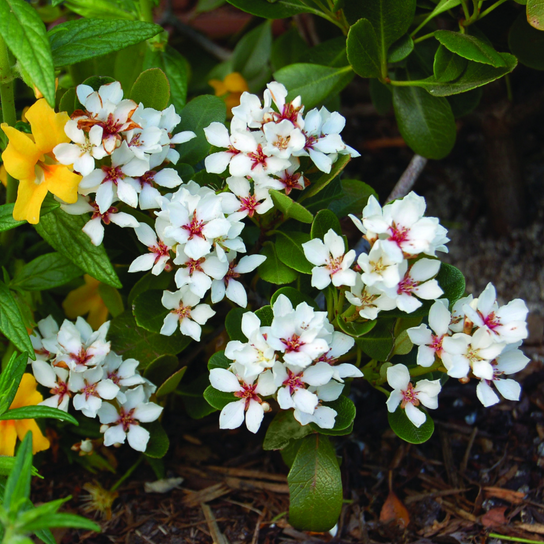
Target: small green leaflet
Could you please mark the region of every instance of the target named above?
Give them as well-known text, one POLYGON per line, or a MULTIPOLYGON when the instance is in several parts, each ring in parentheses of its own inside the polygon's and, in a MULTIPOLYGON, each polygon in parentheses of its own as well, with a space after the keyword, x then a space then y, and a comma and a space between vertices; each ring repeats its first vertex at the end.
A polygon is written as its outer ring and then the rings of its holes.
POLYGON ((24 321, 17 304, 12 294, 4 282, 0 282, 0 330, 21 352, 27 352, 32 359, 35 359, 34 351, 24 321))

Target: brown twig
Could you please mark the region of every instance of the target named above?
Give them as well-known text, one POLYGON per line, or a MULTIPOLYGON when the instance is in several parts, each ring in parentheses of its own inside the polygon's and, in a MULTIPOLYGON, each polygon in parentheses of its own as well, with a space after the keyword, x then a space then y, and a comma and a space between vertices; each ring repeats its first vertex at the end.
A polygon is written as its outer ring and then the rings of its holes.
POLYGON ((427 163, 427 159, 415 153, 408 166, 396 184, 391 193, 385 201, 389 202, 395 199, 404 197, 410 192, 427 163))

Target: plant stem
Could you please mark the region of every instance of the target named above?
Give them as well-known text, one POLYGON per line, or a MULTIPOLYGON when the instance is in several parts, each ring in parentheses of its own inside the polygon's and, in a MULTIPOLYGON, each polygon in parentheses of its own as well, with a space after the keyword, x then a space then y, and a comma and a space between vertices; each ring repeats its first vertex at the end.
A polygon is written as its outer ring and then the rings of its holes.
POLYGON ((507 1, 508 0, 498 0, 497 2, 485 10, 484 12, 480 13, 479 17, 478 18, 480 19, 484 17, 490 13, 499 6, 507 1))
POLYGON ((113 492, 117 490, 120 486, 134 471, 139 465, 142 461, 144 457, 141 455, 138 459, 125 473, 115 484, 111 487, 110 492, 113 492))
POLYGON ((151 0, 140 0, 140 19, 143 21, 153 23, 154 21, 153 12, 153 8, 151 0))
POLYGON ((430 372, 439 371, 446 372, 446 371, 441 360, 439 360, 429 367, 424 367, 418 366, 410 369, 410 376, 413 377, 421 376, 430 372))
POLYGON ((434 31, 415 39, 414 42, 414 43, 418 43, 434 36, 435 32, 436 31, 434 31))

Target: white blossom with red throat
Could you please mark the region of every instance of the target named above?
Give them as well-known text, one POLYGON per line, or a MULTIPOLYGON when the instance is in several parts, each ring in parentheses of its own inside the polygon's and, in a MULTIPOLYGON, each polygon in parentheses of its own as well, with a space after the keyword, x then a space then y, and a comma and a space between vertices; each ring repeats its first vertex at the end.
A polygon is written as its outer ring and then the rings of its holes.
POLYGON ((163 272, 168 265, 171 258, 170 251, 173 249, 165 243, 148 224, 142 223, 134 229, 139 241, 148 248, 149 253, 138 256, 131 264, 127 272, 136 272, 150 270, 153 275, 158 275, 163 272))

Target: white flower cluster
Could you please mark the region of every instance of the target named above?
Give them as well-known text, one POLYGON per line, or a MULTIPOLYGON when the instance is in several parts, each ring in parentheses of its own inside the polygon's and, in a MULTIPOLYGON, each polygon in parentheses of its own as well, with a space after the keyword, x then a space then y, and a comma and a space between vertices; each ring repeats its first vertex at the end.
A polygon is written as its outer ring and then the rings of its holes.
POLYGON ((264 92, 264 105, 256 95, 245 92, 241 95, 240 105, 232 109, 233 117, 229 131, 222 123, 213 123, 204 130, 207 139, 214 146, 227 149, 209 155, 205 160, 206 171, 221 174, 228 168, 230 177, 226 180, 231 190, 240 197, 249 214, 266 212, 272 205, 267 194, 270 189, 284 190, 287 195, 295 188, 305 189, 304 172, 298 172, 300 165, 299 157, 308 156, 320 171, 329 173, 339 154, 348 154, 353 157, 359 156, 358 152, 344 143, 340 135, 345 125, 345 119, 337 112, 330 112, 324 107, 312 110, 303 118, 304 107, 299 96, 291 102, 285 101, 288 93, 284 86, 277 82, 270 82, 264 92), (253 181, 253 193, 251 193, 249 181, 253 181))
POLYGON ((418 346, 417 364, 426 367, 432 366, 436 358, 441 360, 449 376, 465 381, 472 377, 480 380, 477 387, 477 396, 485 407, 499 403, 499 398, 493 390, 492 385, 508 400, 519 400, 521 388, 517 381, 503 377, 521 371, 530 361, 521 351, 519 347, 528 334, 526 321, 528 310, 524 300, 516 299, 503 306, 497 304, 495 287, 489 283, 478 299, 474 299, 470 296, 460 299, 449 313, 447 300, 437 300, 430 309, 428 325, 423 324, 407 331, 413 343, 418 346))
POLYGON ((435 257, 437 251, 447 252, 445 245, 449 240, 446 235, 447 231, 439 222, 437 218, 424 217, 426 206, 425 199, 412 192, 405 197, 381 207, 375 197, 370 197, 367 206, 363 209, 362 220, 352 215, 350 217, 371 245, 370 251, 360 255, 357 262, 363 273, 358 274, 354 285, 346 295, 347 300, 356 307, 361 317, 371 320, 375 319, 380 311, 397 308, 410 314, 423 304, 419 299, 430 300, 437 299, 444 293, 434 278, 440 269, 440 261, 435 258, 421 258, 422 254, 435 257))
POLYGON ((233 362, 228 369, 216 368, 210 370, 210 382, 215 389, 225 392, 232 392, 239 400, 226 405, 220 413, 220 428, 232 429, 240 426, 244 421, 251 432, 256 433, 269 406, 263 398, 275 395, 280 408, 284 410, 294 409, 294 418, 303 425, 313 422, 325 429, 333 429, 337 412, 321 403, 337 400, 343 390, 345 378, 362 377, 362 373, 356 366, 346 363, 338 364, 338 358, 347 353, 354 345, 354 339, 335 330, 327 319, 326 312, 316 311, 306 303, 301 303, 295 308, 285 295, 280 295, 272 306, 273 318, 271 326, 262 326, 259 317, 251 312, 244 313, 242 320, 242 330, 249 342, 232 341, 227 344, 224 355, 233 362))
POLYGON ((133 358, 124 360, 112 351, 106 337, 110 322, 105 323, 95 332, 83 318, 78 317, 76 323, 65 320, 59 328, 53 317, 49 316, 38 323, 38 330, 30 336, 37 359, 31 362, 34 375, 38 383, 50 389, 52 396, 44 400, 40 404, 68 411, 71 397, 74 408, 90 418, 98 417, 102 425, 100 429, 104 436, 104 446, 123 444, 127 439, 130 446, 137 451, 145 451, 150 435, 140 424, 155 421, 160 415, 163 408, 148 400, 156 388, 151 382, 140 375, 137 369, 139 362, 133 358))
POLYGON ((100 86, 98 92, 86 85, 79 85, 76 90, 77 96, 84 109, 75 111, 65 127, 65 132, 72 142, 57 145, 53 151, 60 164, 73 165, 74 170, 83 176, 78 188, 80 197, 74 205, 62 205, 65 212, 77 215, 92 212, 92 218, 83 229, 95 245, 101 245, 104 234, 103 224, 114 223, 122 227, 138 227, 139 223, 132 215, 119 211, 114 205, 118 200, 132 207, 144 210, 160 208, 157 199, 162 195, 156 187, 175 188, 181 184, 182 180, 174 169, 165 167, 167 163, 176 163, 180 156, 173 145, 186 142, 195 137, 194 132, 186 131, 171 135, 181 119, 172 106, 160 111, 140 105, 129 99, 123 99, 123 92, 119 81, 100 86), (107 163, 95 169, 95 160, 107 159, 107 163), (90 196, 94 193, 94 201, 90 196))

